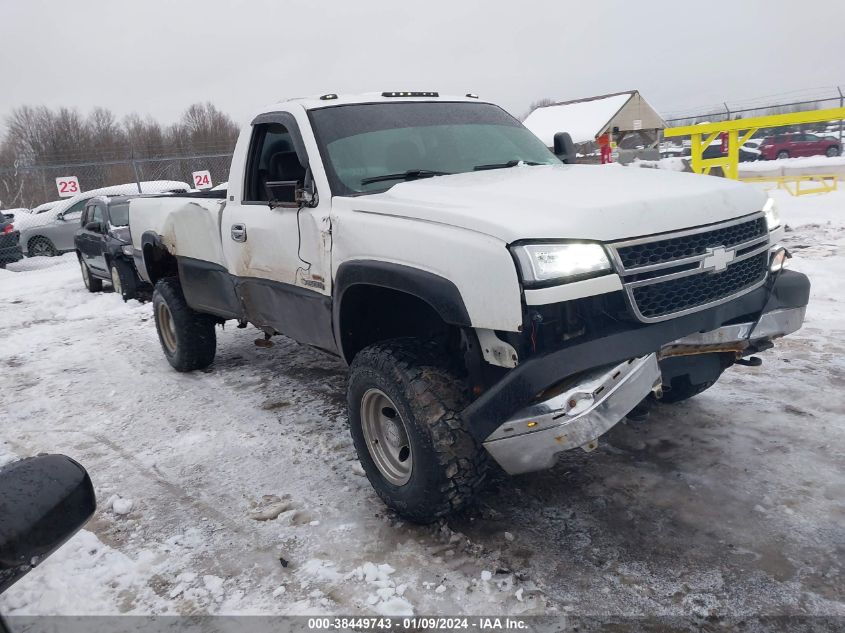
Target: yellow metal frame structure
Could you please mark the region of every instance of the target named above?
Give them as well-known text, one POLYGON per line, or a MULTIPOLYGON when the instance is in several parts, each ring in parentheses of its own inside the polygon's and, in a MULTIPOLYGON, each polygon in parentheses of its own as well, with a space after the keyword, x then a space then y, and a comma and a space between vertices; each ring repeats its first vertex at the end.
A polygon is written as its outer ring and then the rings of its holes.
POLYGON ((691 138, 691 168, 694 173, 709 174, 712 168, 718 166, 723 169, 725 177, 738 180, 739 148, 760 129, 804 124, 834 120, 845 119, 845 107, 826 109, 758 117, 670 128, 663 129, 664 138, 687 136, 691 138), (722 133, 728 133, 728 151, 726 156, 710 159, 703 159, 703 151, 722 133))
POLYGON ((779 176, 741 178, 740 181, 750 183, 770 183, 774 185, 779 189, 784 189, 794 196, 798 196, 817 193, 825 193, 838 190, 838 177, 834 174, 815 174, 811 175, 779 176), (809 189, 802 189, 802 183, 812 183, 820 185, 809 189))

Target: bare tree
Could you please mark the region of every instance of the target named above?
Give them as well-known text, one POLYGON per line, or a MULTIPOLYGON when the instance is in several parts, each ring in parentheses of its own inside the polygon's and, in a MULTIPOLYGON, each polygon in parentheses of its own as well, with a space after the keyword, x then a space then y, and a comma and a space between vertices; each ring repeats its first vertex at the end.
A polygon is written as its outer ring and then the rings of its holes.
MULTIPOLYGON (((205 168, 204 162, 168 160, 177 157, 231 152, 237 139, 238 127, 231 118, 209 102, 190 105, 177 123, 165 128, 151 117, 131 114, 120 121, 106 108, 94 108, 87 116, 72 108, 49 109, 43 106, 24 106, 14 109, 7 118, 5 134, 0 141, 0 206, 31 206, 55 197, 54 178, 66 174, 67 166, 85 164, 85 169, 78 173, 83 190, 134 180, 135 169, 142 163, 139 177, 189 180, 192 169, 205 168)), ((224 167, 220 167, 217 178, 226 178, 224 167)))
POLYGON ((133 113, 124 118, 123 125, 130 151, 132 156, 138 158, 151 158, 167 155, 169 148, 169 144, 161 124, 148 116, 143 119, 137 114, 133 113))
POLYGON ((524 121, 534 110, 539 108, 555 104, 557 101, 551 98, 546 97, 537 100, 530 103, 528 111, 520 118, 524 121))
POLYGON ((88 127, 93 149, 98 152, 103 160, 118 158, 127 142, 126 134, 117 121, 115 116, 110 110, 98 107, 91 112, 88 118, 88 127))
POLYGON ((179 144, 187 143, 194 152, 201 153, 211 151, 228 151, 233 148, 238 134, 238 127, 230 117, 216 108, 212 103, 208 102, 204 104, 199 103, 191 105, 184 113, 179 124, 171 128, 172 139, 179 144))

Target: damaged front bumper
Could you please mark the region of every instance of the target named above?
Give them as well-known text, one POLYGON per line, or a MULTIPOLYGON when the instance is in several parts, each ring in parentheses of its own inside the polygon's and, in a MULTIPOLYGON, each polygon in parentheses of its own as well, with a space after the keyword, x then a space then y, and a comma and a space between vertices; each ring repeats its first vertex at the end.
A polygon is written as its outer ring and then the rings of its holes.
POLYGON ((515 474, 550 468, 561 452, 577 447, 592 450, 598 437, 608 431, 653 391, 659 390, 662 380, 658 360, 673 356, 733 352, 739 356, 756 351, 762 344, 795 331, 802 325, 809 294, 809 282, 803 274, 784 271, 769 295, 760 289, 736 300, 713 309, 656 324, 612 333, 599 338, 570 346, 521 363, 462 412, 470 430, 506 472, 515 474), (762 314, 758 320, 740 317, 756 312, 762 314))
POLYGON ((661 376, 655 353, 644 357, 630 360, 615 366, 592 372, 562 392, 541 402, 526 407, 491 434, 483 445, 503 469, 510 474, 518 474, 553 467, 559 453, 577 447, 592 450, 597 439, 620 421, 652 391, 660 388, 661 376))
POLYGON ((780 309, 763 314, 757 323, 751 321, 727 325, 708 332, 695 333, 672 342, 662 348, 660 354, 661 358, 717 352, 735 352, 740 353, 754 346, 757 341, 768 341, 785 336, 800 329, 804 321, 806 306, 780 309))

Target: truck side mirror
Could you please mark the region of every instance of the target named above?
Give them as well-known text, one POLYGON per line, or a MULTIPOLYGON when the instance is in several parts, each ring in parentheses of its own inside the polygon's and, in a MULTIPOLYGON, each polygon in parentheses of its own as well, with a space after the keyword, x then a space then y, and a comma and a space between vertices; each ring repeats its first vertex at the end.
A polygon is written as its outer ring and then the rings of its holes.
POLYGON ((554 153, 563 163, 572 164, 576 162, 576 150, 570 134, 565 132, 559 132, 554 135, 554 153))
POLYGON ((96 221, 92 221, 87 223, 84 228, 87 231, 98 233, 103 233, 103 227, 102 223, 96 221))
POLYGON ((286 208, 297 208, 301 205, 298 201, 299 192, 302 190, 298 181, 293 180, 291 181, 269 181, 265 183, 265 188, 268 198, 270 207, 275 208, 279 207, 286 208))
POLYGON ((306 174, 306 182, 305 186, 301 185, 300 181, 269 181, 265 183, 265 188, 268 198, 270 208, 298 208, 302 206, 316 206, 316 195, 313 183, 306 174))
POLYGON ((65 455, 41 455, 11 463, 0 469, 0 571, 0 594, 26 574, 82 527, 96 510, 95 494, 89 475, 81 465, 65 455))

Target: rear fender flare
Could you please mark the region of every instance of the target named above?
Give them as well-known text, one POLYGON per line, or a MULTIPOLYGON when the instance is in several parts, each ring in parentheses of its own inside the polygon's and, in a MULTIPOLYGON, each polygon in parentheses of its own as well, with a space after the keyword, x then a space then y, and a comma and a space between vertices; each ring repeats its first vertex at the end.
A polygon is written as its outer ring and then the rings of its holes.
POLYGON ((154 285, 161 276, 156 274, 154 270, 151 270, 151 263, 147 259, 148 255, 151 251, 161 251, 172 257, 175 265, 175 258, 166 246, 160 235, 152 231, 147 231, 141 235, 141 249, 144 272, 148 281, 154 285))

